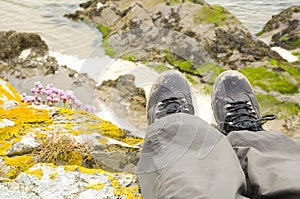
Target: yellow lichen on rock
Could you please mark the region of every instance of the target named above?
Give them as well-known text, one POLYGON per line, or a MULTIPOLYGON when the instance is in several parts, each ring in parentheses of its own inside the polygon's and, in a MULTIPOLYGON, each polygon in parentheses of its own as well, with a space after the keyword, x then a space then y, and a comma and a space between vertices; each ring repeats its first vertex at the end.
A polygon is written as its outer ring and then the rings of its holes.
POLYGON ((21 98, 18 92, 8 83, 2 79, 0 77, 0 105, 4 103, 7 100, 13 100, 17 102, 17 103, 21 103, 21 98))
POLYGON ((28 155, 22 155, 24 156, 8 157, 4 156, 3 158, 5 162, 5 164, 9 166, 10 167, 10 171, 6 175, 12 179, 13 179, 18 176, 21 172, 26 171, 34 165, 34 163, 32 159, 32 156, 28 155))
POLYGON ((26 173, 32 175, 33 175, 38 179, 40 180, 42 178, 43 174, 43 170, 41 169, 36 169, 31 171, 30 168, 29 170, 24 173, 26 173))
POLYGON ((50 179, 55 180, 57 178, 58 172, 54 172, 49 175, 50 179))
MULTIPOLYGON (((96 116, 89 113, 85 111, 79 110, 72 110, 65 108, 59 108, 57 111, 69 122, 62 124, 61 123, 61 128, 66 130, 66 132, 70 133, 76 136, 83 134, 87 134, 98 133, 108 137, 125 143, 129 145, 135 145, 143 142, 143 138, 136 137, 132 136, 128 137, 123 129, 121 129, 112 123, 108 121, 103 120, 96 116), (80 118, 85 122, 81 122, 81 127, 83 128, 77 129, 73 127, 79 126, 78 125, 78 118, 80 118)), ((104 146, 107 142, 102 139, 98 142, 101 143, 105 143, 104 146)), ((56 123, 55 120, 54 123, 56 123)))
POLYGON ((68 165, 64 166, 65 171, 70 172, 72 172, 77 170, 83 173, 88 174, 93 174, 91 175, 98 173, 107 173, 109 174, 110 172, 100 169, 91 169, 83 167, 76 165, 68 165))
POLYGON ((109 176, 109 181, 110 179, 111 184, 114 188, 114 194, 117 196, 121 196, 126 198, 124 199, 142 199, 142 197, 140 193, 139 192, 139 186, 121 186, 119 180, 116 178, 112 176, 109 176))
POLYGON ((6 150, 8 150, 13 143, 19 140, 21 136, 26 135, 29 131, 35 127, 47 126, 53 122, 47 110, 34 109, 33 107, 29 107, 24 105, 20 105, 20 106, 6 110, 7 109, 0 109, 0 120, 7 119, 15 123, 13 126, 7 126, 3 128, 0 128, 0 154, 2 155, 6 154, 6 150))
POLYGON ((84 188, 91 188, 96 190, 100 190, 106 185, 100 182, 96 182, 98 183, 89 183, 89 184, 84 186, 84 188))

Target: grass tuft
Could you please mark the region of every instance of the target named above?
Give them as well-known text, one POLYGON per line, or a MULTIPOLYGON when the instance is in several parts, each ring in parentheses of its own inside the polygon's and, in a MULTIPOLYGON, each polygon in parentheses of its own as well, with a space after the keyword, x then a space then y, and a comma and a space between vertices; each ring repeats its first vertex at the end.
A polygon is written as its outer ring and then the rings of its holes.
POLYGON ((84 165, 87 160, 91 160, 92 156, 90 153, 87 145, 80 143, 74 138, 65 134, 53 133, 54 134, 47 136, 49 137, 44 138, 43 143, 37 148, 33 152, 33 160, 37 163, 52 163, 56 165, 80 165, 78 166, 84 165))

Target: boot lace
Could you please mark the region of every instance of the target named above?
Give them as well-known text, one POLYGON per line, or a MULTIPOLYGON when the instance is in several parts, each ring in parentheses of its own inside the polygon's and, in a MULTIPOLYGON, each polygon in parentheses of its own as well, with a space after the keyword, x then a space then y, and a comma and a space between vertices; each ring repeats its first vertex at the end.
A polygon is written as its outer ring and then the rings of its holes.
POLYGON ((219 128, 223 130, 225 133, 229 133, 231 131, 246 130, 255 131, 259 131, 263 130, 262 125, 268 121, 276 119, 276 115, 272 114, 268 114, 264 116, 260 117, 257 114, 253 107, 251 102, 247 101, 236 101, 234 102, 228 102, 225 107, 227 114, 226 112, 226 117, 224 122, 219 124, 219 128))
POLYGON ((187 103, 186 99, 185 98, 171 97, 173 98, 164 99, 163 101, 159 102, 157 106, 156 113, 157 118, 160 118, 167 115, 175 113, 183 113, 194 114, 194 108, 192 104, 187 103))

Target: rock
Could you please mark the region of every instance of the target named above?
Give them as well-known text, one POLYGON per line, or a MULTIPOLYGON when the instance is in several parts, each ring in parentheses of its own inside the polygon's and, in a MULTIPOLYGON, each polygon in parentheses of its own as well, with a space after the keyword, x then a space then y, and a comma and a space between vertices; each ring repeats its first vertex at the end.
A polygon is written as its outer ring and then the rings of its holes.
POLYGON ((100 24, 110 29, 109 34, 104 38, 105 42, 105 47, 109 49, 110 54, 118 57, 129 56, 135 56, 136 60, 153 62, 157 61, 163 64, 167 62, 182 71, 203 77, 207 80, 206 73, 201 73, 203 67, 209 64, 217 64, 221 67, 226 69, 231 68, 240 69, 254 62, 272 58, 281 59, 278 55, 270 50, 270 47, 255 38, 234 16, 221 6, 210 5, 202 1, 170 1, 166 2, 161 0, 151 1, 132 1, 104 1, 101 9, 96 8, 98 1, 89 1, 88 6, 85 6, 83 11, 80 11, 80 16, 84 16, 96 24, 100 24), (174 59, 180 62, 187 61, 191 63, 188 67, 181 64, 175 64, 167 58, 166 52, 174 55, 174 59), (116 17, 111 18, 112 15, 116 17))
POLYGON ((84 198, 88 197, 113 198, 121 198, 125 197, 140 198, 139 190, 134 172, 139 159, 143 139, 134 135, 128 131, 122 130, 110 122, 102 120, 96 116, 83 111, 42 105, 29 106, 21 102, 19 95, 7 82, 1 80, 2 101, 0 101, 0 105, 10 100, 18 101, 18 106, 7 109, 0 108, 0 169, 0 196, 8 198, 84 198))
POLYGON ((216 28, 216 34, 218 39, 214 41, 214 42, 211 46, 211 52, 216 59, 220 53, 224 54, 222 58, 218 64, 222 65, 221 64, 233 69, 240 69, 245 67, 254 62, 258 62, 270 58, 277 59, 281 60, 281 57, 277 54, 271 51, 270 52, 270 47, 258 39, 254 39, 250 32, 245 30, 239 29, 235 27, 225 27, 225 29, 220 27, 221 28, 216 28))
POLYGON ((134 81, 135 77, 129 74, 120 76, 115 80, 110 80, 102 82, 97 88, 97 99, 101 101, 107 107, 113 111, 115 118, 119 123, 123 124, 125 128, 129 129, 137 134, 140 132, 145 131, 147 125, 146 112, 146 102, 145 91, 141 88, 137 88, 134 81))
POLYGON ((20 102, 21 104, 21 100, 20 96, 16 90, 9 84, 5 81, 0 78, 0 107, 6 109, 10 109, 15 107, 19 105, 20 102))
POLYGON ((14 199, 15 198, 40 198, 59 199, 68 198, 72 199, 87 198, 105 198, 120 199, 125 197, 132 198, 141 198, 139 192, 139 188, 137 184, 137 180, 135 175, 127 173, 112 173, 99 169, 88 169, 77 166, 55 166, 52 164, 36 164, 27 171, 22 173, 12 182, 0 183, 0 194, 2 198, 14 199))
POLYGON ((34 33, 18 33, 14 31, 2 32, 1 30, 0 35, 0 60, 5 60, 14 58, 18 56, 22 53, 23 50, 31 49, 32 52, 29 54, 33 54, 39 56, 43 56, 47 53, 48 49, 47 45, 45 43, 41 38, 40 36, 34 33))
POLYGON ((300 48, 300 6, 293 6, 289 8, 284 10, 278 14, 274 16, 271 17, 273 18, 269 21, 267 23, 259 34, 262 39, 269 42, 271 46, 279 46, 285 49, 292 50, 298 48, 300 48))
MULTIPOLYGON (((77 19, 86 20, 95 24, 103 35, 103 45, 108 55, 124 58, 128 57, 132 60, 165 66, 164 68, 173 67, 188 75, 192 83, 205 83, 208 91, 218 74, 228 69, 234 69, 243 73, 250 81, 258 95, 263 114, 273 112, 278 114, 278 118, 285 122, 280 123, 280 130, 285 133, 297 131, 298 121, 300 111, 298 99, 300 80, 299 66, 297 62, 291 64, 287 62, 276 52, 272 50, 269 45, 254 36, 229 12, 221 6, 208 4, 203 1, 171 1, 155 0, 137 1, 133 0, 127 1, 101 1, 101 7, 97 6, 98 0, 90 1, 82 10, 75 13, 77 19), (289 95, 289 104, 278 96, 289 95), (291 126, 289 121, 295 121, 291 126)), ((295 21, 298 17, 298 8, 294 7, 286 15, 290 25, 286 32, 298 32, 298 26, 295 21)), ((115 107, 120 107, 110 103, 115 107)))
MULTIPOLYGON (((0 55, 0 77, 9 82, 21 93, 26 93, 33 87, 35 82, 39 81, 45 84, 52 83, 58 88, 66 90, 73 90, 84 104, 93 104, 95 100, 94 98, 96 82, 87 76, 87 74, 79 74, 75 71, 70 69, 65 66, 60 66, 55 58, 48 55, 48 47, 38 34, 32 33, 18 33, 14 31, 9 31, 7 32, 0 32, 0 48, 1 46, 0 55)), ((2 106, 14 106, 12 103, 2 106)))

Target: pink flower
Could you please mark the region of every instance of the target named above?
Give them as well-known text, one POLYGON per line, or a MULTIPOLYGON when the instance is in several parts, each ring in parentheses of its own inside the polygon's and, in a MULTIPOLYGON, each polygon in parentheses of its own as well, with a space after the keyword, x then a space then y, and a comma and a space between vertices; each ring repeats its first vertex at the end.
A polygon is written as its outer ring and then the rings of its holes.
POLYGON ((39 90, 38 88, 33 88, 32 87, 31 92, 36 94, 37 92, 38 94, 39 90))
POLYGON ((95 114, 95 107, 91 105, 85 105, 85 111, 89 112, 90 113, 95 114))
POLYGON ((47 84, 46 89, 47 90, 51 90, 53 87, 54 89, 54 87, 53 83, 49 83, 51 84, 47 84))
POLYGON ((34 102, 35 101, 35 97, 31 96, 27 96, 25 102, 29 103, 30 104, 34 102))
POLYGON ((52 102, 52 97, 48 96, 47 98, 47 102, 52 102))
POLYGON ((59 102, 59 98, 54 98, 53 97, 52 102, 55 103, 59 102))
POLYGON ((40 90, 43 89, 43 84, 42 86, 41 82, 35 82, 35 86, 40 90))
POLYGON ((24 92, 21 97, 21 101, 24 102, 26 99, 26 94, 24 92))
POLYGON ((82 106, 82 104, 79 100, 75 99, 74 104, 74 106, 75 104, 78 108, 82 106))
POLYGON ((66 95, 68 99, 74 100, 75 99, 75 95, 74 97, 73 91, 67 90, 65 91, 65 95, 66 95))

